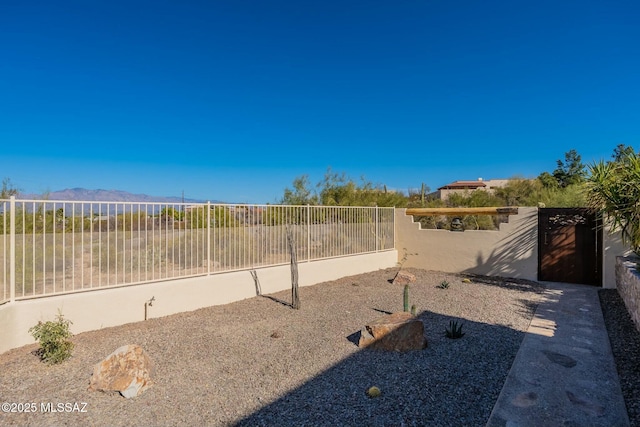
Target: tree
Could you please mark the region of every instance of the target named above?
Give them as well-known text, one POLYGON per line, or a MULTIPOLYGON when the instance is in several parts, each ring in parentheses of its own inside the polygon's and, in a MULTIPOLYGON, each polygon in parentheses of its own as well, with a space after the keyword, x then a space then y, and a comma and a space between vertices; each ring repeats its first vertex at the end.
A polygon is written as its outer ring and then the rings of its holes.
POLYGON ((375 185, 362 177, 359 184, 344 173, 335 173, 329 167, 323 178, 316 186, 316 191, 312 191, 308 175, 304 175, 294 179, 292 189, 286 188, 280 203, 290 205, 304 205, 347 206, 358 206, 403 207, 407 205, 407 198, 403 193, 389 190, 383 185, 375 185))
MULTIPOLYGON (((446 201, 447 207, 475 207, 498 206, 502 204, 501 200, 493 194, 484 190, 475 190, 461 194, 452 193, 446 201)), ((493 220, 498 218, 488 215, 466 215, 461 218, 465 229, 484 230, 492 230, 496 228, 498 224, 493 220)), ((450 225, 451 217, 444 217, 444 224, 442 219, 436 224, 437 228, 444 228, 449 229, 450 225)))
POLYGON ((2 187, 0 190, 0 199, 7 199, 18 194, 19 190, 13 186, 12 181, 8 178, 4 178, 2 182, 2 187))
POLYGON ((508 206, 537 206, 540 200, 540 195, 543 185, 539 179, 526 179, 518 177, 510 179, 504 187, 498 188, 495 191, 495 195, 502 201, 501 205, 508 206))
POLYGON ((561 160, 557 160, 557 167, 553 172, 553 177, 557 180, 558 184, 561 188, 565 188, 570 185, 575 184, 579 184, 585 181, 586 175, 585 165, 581 161, 581 157, 574 148, 565 153, 565 158, 564 162, 561 160))
POLYGON ((184 212, 180 210, 178 210, 173 207, 166 207, 161 210, 161 216, 167 216, 177 221, 180 221, 184 219, 184 212))
POLYGON ((625 160, 625 158, 626 158, 635 153, 633 147, 627 146, 624 144, 618 144, 618 145, 614 150, 614 152, 612 156, 614 162, 621 162, 625 160))
POLYGON ((325 174, 322 182, 318 184, 321 204, 331 206, 346 206, 353 205, 355 197, 356 185, 352 180, 348 178, 344 172, 340 174, 332 172, 331 168, 328 168, 325 174))
POLYGON ((311 189, 308 175, 301 175, 303 176, 296 177, 293 182, 293 189, 285 188, 283 197, 280 202, 286 205, 314 205, 318 204, 318 198, 311 189))
POLYGON ((321 205, 336 206, 369 206, 392 207, 404 207, 407 203, 407 198, 403 193, 394 191, 389 191, 385 185, 376 185, 362 177, 358 185, 353 179, 347 177, 345 173, 333 173, 329 167, 322 182, 318 184, 321 205))
POLYGON ((538 176, 537 179, 541 184, 543 187, 548 188, 557 188, 558 186, 558 182, 556 178, 550 173, 545 171, 538 176))
POLYGON ((587 182, 587 197, 589 206, 603 216, 605 223, 610 226, 612 231, 620 230, 624 242, 628 244, 635 253, 640 255, 640 155, 631 150, 620 150, 620 144, 614 152, 613 161, 606 162, 600 161, 590 166, 590 176, 587 182))
POLYGON ((549 208, 552 207, 560 208, 565 207, 584 207, 586 203, 584 184, 573 184, 575 185, 570 185, 565 188, 545 188, 541 193, 538 202, 549 208))

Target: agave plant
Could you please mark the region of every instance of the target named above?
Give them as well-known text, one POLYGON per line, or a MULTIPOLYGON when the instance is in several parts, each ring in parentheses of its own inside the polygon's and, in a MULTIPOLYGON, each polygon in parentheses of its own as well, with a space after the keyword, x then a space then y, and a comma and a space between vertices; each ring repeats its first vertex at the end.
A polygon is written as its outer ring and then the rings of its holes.
POLYGON ((601 214, 605 224, 610 226, 611 231, 620 231, 623 240, 636 254, 640 255, 640 155, 632 151, 627 153, 618 160, 609 162, 599 161, 589 166, 590 176, 587 182, 587 199, 590 207, 601 214))
POLYGON ((445 280, 443 280, 437 287, 440 289, 448 289, 449 287, 449 282, 445 280))
POLYGON ((459 326, 457 322, 452 320, 449 322, 449 326, 445 331, 446 338, 457 339, 462 337, 466 334, 462 332, 463 323, 462 322, 459 326))

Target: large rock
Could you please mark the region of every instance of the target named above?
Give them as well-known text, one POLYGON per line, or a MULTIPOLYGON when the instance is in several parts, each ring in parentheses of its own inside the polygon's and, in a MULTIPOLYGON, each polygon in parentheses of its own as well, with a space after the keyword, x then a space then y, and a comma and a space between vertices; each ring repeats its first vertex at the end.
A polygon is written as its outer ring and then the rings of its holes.
POLYGON ((153 370, 153 365, 151 360, 143 349, 137 345, 126 345, 117 349, 102 361, 94 366, 94 370, 90 381, 89 390, 93 391, 118 392, 126 398, 135 397, 139 395, 152 385, 151 375, 153 370))
POLYGON ((366 325, 361 331, 359 343, 359 347, 367 347, 379 350, 404 352, 404 351, 424 349, 427 345, 427 340, 424 334, 424 325, 422 321, 409 313, 405 312, 398 312, 381 317, 366 325))
POLYGON ((394 278, 392 283, 395 285, 404 285, 412 283, 416 281, 416 278, 414 274, 402 270, 398 272, 394 278))

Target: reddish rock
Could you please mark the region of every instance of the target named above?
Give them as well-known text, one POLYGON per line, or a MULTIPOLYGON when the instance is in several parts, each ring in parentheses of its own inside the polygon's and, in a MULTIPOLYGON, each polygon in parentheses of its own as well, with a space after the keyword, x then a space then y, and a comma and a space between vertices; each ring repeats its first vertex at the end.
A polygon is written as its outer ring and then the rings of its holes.
POLYGON ((422 321, 409 313, 405 312, 400 312, 383 316, 368 324, 361 330, 361 334, 359 342, 359 347, 367 347, 379 350, 402 352, 412 350, 420 350, 427 347, 427 341, 424 335, 424 326, 422 321))
POLYGON ((412 283, 416 281, 416 279, 415 275, 405 271, 399 271, 394 278, 392 283, 395 285, 404 285, 412 283))
POLYGON ((117 349, 102 361, 94 366, 93 374, 90 381, 89 391, 118 392, 123 396, 127 398, 135 397, 139 395, 152 385, 151 376, 153 368, 151 360, 141 347, 136 345, 126 345, 117 349))

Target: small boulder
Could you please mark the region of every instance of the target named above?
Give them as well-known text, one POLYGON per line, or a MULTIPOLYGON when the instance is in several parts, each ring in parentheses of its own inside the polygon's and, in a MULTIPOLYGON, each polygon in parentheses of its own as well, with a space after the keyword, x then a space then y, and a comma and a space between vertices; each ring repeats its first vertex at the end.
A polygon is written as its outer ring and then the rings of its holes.
POLYGON ((412 283, 416 281, 416 278, 413 274, 406 271, 400 270, 396 275, 392 283, 395 285, 404 285, 412 283))
POLYGON ((422 321, 409 313, 405 312, 398 312, 383 316, 368 324, 361 331, 359 343, 359 347, 368 347, 378 350, 403 352, 413 350, 421 350, 427 347, 427 340, 424 334, 424 325, 422 321))
POLYGON ((153 370, 152 361, 141 347, 137 345, 126 345, 117 349, 102 361, 94 366, 94 370, 90 382, 89 391, 118 392, 126 398, 135 397, 139 395, 152 385, 151 375, 153 370))

